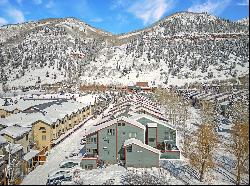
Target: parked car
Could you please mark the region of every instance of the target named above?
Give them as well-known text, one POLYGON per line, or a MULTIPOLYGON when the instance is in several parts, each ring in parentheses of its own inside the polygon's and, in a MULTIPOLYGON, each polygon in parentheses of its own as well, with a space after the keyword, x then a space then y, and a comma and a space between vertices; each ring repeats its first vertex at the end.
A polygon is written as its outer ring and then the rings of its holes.
POLYGON ((59 167, 65 169, 65 168, 68 169, 75 168, 80 166, 80 160, 74 159, 70 159, 72 160, 69 159, 67 160, 66 160, 60 163, 59 167))
POLYGON ((82 145, 86 144, 86 137, 82 139, 81 140, 80 144, 82 145))
POLYGON ((68 174, 58 174, 54 176, 48 178, 47 181, 46 185, 61 185, 61 182, 64 181, 72 181, 72 176, 68 174))
POLYGON ((72 171, 69 169, 64 169, 58 168, 60 169, 56 169, 54 170, 49 172, 48 177, 51 177, 62 174, 68 174, 72 171))

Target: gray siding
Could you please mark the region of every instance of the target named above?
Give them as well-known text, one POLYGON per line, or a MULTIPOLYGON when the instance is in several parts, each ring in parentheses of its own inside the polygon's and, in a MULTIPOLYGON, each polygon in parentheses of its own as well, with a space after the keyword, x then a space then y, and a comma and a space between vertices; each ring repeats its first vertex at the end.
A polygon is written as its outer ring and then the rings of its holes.
POLYGON ((132 138, 135 138, 143 142, 144 144, 145 138, 144 130, 135 126, 122 121, 118 123, 125 123, 125 126, 119 126, 119 124, 117 124, 118 138, 118 158, 120 159, 124 159, 124 144, 125 140, 132 138))
POLYGON ((176 130, 174 130, 163 125, 159 124, 158 123, 157 134, 157 142, 158 144, 164 142, 164 140, 169 140, 169 144, 176 145, 176 130))
POLYGON ((126 149, 126 165, 124 166, 128 167, 143 168, 159 167, 159 154, 157 154, 153 152, 143 148, 134 144, 132 144, 132 152, 128 152, 126 149))
POLYGON ((107 163, 115 163, 117 162, 116 157, 116 124, 113 124, 113 125, 106 128, 102 129, 98 132, 99 140, 98 139, 99 149, 99 159, 104 160, 106 164, 107 163), (110 129, 114 129, 114 135, 108 135, 108 132, 106 132, 110 129))
POLYGON ((91 166, 94 170, 95 169, 97 168, 97 163, 95 159, 83 159, 80 164, 80 166, 84 169, 90 169, 91 166))
POLYGON ((142 129, 127 123, 123 121, 119 121, 119 122, 109 127, 102 129, 98 132, 99 140, 99 158, 107 163, 117 163, 117 159, 124 159, 124 149, 123 147, 125 140, 132 138, 136 138, 144 143, 145 135, 144 129, 142 129), (115 135, 107 135, 107 131, 110 129, 114 129, 115 131, 115 135), (122 123, 126 124, 123 127, 122 123), (117 158, 116 156, 116 152, 117 150, 117 158), (117 144, 116 143, 116 138, 117 140, 117 144), (117 148, 116 150, 116 144, 117 148), (117 124, 120 123, 122 124, 117 124))

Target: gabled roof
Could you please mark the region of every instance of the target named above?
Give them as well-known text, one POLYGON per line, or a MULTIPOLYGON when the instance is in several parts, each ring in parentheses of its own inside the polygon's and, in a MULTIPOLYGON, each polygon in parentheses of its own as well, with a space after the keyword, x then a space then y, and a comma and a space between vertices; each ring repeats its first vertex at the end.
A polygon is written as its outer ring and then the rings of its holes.
POLYGON ((130 117, 132 118, 130 119, 135 120, 139 122, 138 120, 140 120, 142 118, 146 118, 152 121, 152 122, 149 123, 157 123, 166 127, 170 128, 174 130, 176 130, 175 127, 164 121, 158 119, 150 115, 144 114, 134 114, 134 115, 130 117))
POLYGON ((7 117, 4 121, 0 119, 0 124, 3 124, 5 126, 12 126, 16 125, 24 127, 28 127, 31 128, 34 123, 38 121, 42 121, 50 125, 57 120, 54 120, 47 115, 46 114, 46 113, 37 112, 35 113, 21 113, 13 114, 7 117))
POLYGON ((24 155, 23 160, 27 161, 38 155, 40 151, 39 150, 35 150, 31 149, 28 153, 24 155))
POLYGON ((154 148, 150 146, 145 144, 139 140, 134 138, 131 138, 129 139, 124 142, 124 146, 126 146, 134 144, 139 146, 143 148, 153 152, 157 154, 160 154, 160 151, 159 150, 154 148))
POLYGON ((6 128, 5 128, 0 131, 1 136, 2 135, 5 134, 9 136, 10 136, 15 139, 16 138, 23 136, 23 135, 28 133, 28 132, 32 130, 29 128, 21 127, 11 126, 6 128))
POLYGON ((132 125, 142 129, 145 130, 145 126, 138 122, 130 119, 126 117, 122 116, 120 117, 119 117, 115 119, 111 120, 96 126, 94 126, 91 128, 90 129, 87 133, 86 136, 90 134, 94 133, 102 129, 113 125, 120 121, 124 121, 132 125))
POLYGON ((9 152, 9 150, 11 154, 14 154, 19 151, 23 149, 23 146, 21 144, 17 144, 9 143, 9 144, 5 146, 6 151, 9 152))
POLYGON ((139 107, 141 108, 133 108, 133 112, 137 112, 141 110, 143 110, 149 113, 150 114, 151 114, 164 120, 166 120, 166 119, 162 114, 158 113, 155 112, 144 107, 139 107))

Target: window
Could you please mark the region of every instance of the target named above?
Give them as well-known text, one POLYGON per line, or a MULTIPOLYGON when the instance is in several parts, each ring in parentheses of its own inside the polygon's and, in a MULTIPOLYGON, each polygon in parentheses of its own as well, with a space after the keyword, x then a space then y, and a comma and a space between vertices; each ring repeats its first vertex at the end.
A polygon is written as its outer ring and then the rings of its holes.
POLYGON ((107 129, 107 134, 110 135, 115 135, 115 129, 107 129))
POLYGON ((46 132, 46 128, 44 127, 40 127, 39 130, 45 130, 46 132))
POLYGON ((91 138, 91 143, 96 143, 96 138, 94 137, 95 138, 91 138))
POLYGON ((26 134, 26 141, 28 141, 28 134, 26 134))
POLYGON ((86 139, 87 144, 89 144, 91 139, 89 138, 86 139))
POLYGON ((46 141, 46 135, 42 135, 42 141, 46 141))
POLYGON ((121 123, 118 123, 118 126, 121 126, 121 123))
POLYGON ((85 169, 91 170, 92 168, 93 170, 93 165, 89 164, 87 165, 85 165, 85 169))
POLYGON ((5 115, 1 115, 1 118, 5 118, 5 115))
POLYGON ((136 132, 133 132, 129 133, 129 138, 136 138, 137 134, 136 132))
POLYGON ((130 145, 126 147, 127 152, 132 152, 132 145, 130 145))
POLYGON ((122 126, 125 126, 125 123, 122 123, 122 126))

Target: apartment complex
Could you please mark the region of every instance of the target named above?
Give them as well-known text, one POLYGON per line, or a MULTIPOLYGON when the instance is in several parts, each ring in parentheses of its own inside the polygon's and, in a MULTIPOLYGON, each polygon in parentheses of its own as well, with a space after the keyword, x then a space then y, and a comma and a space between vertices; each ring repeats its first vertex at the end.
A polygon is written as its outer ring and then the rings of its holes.
POLYGON ((175 128, 169 124, 167 119, 165 118, 162 110, 156 106, 156 104, 151 99, 141 95, 130 95, 119 100, 116 104, 112 105, 106 113, 102 115, 102 117, 86 134, 86 147, 87 157, 83 158, 82 163, 88 167, 96 167, 96 165, 86 165, 85 161, 89 158, 96 158, 97 161, 91 161, 94 162, 102 161, 105 163, 110 164, 114 164, 120 161, 124 162, 125 166, 140 167, 153 167, 151 166, 159 167, 159 158, 170 159, 180 159, 180 151, 178 150, 176 136, 177 138, 177 132, 175 128))

